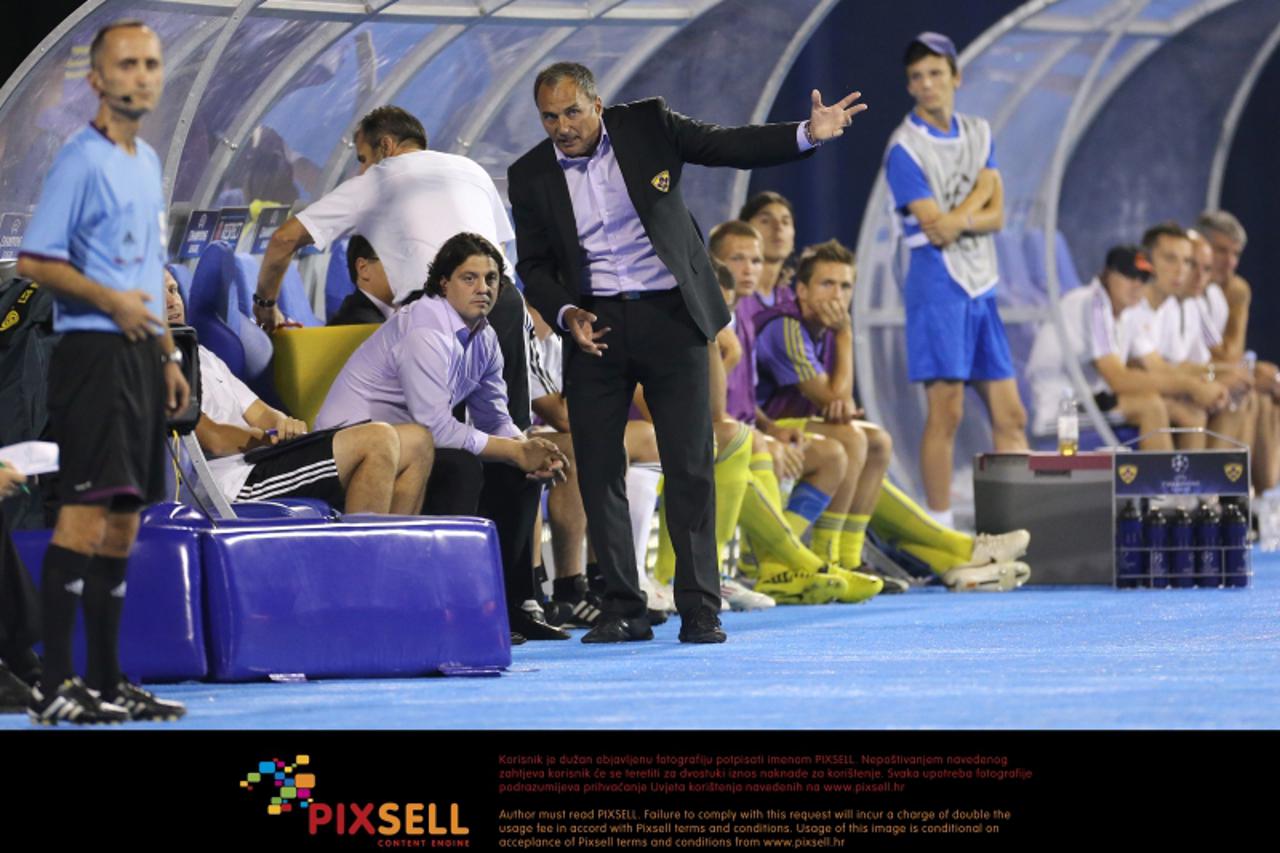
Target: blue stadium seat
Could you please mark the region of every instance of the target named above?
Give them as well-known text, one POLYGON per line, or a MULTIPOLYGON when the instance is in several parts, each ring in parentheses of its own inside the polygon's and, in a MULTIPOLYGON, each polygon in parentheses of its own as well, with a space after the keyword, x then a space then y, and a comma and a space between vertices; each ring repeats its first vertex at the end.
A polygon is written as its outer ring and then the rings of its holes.
POLYGON ((278 405, 278 396, 275 391, 271 366, 273 351, 269 337, 253 323, 251 312, 251 290, 245 291, 243 284, 243 271, 231 246, 225 242, 216 242, 209 245, 201 255, 192 277, 191 296, 187 303, 188 322, 196 329, 200 342, 225 362, 234 374, 240 378, 262 399, 272 405, 278 405))
MULTIPOLYGON (((295 265, 291 262, 284 276, 278 301, 279 308, 287 317, 306 326, 318 326, 323 325, 315 315, 306 294, 305 286, 295 265)), ((252 297, 256 288, 260 267, 260 257, 238 252, 234 257, 234 266, 231 282, 235 289, 242 314, 252 318, 252 297)))
POLYGON ((325 305, 326 319, 334 316, 347 296, 355 291, 355 286, 351 281, 347 266, 347 254, 348 238, 343 238, 332 243, 329 250, 330 254, 325 283, 325 305))

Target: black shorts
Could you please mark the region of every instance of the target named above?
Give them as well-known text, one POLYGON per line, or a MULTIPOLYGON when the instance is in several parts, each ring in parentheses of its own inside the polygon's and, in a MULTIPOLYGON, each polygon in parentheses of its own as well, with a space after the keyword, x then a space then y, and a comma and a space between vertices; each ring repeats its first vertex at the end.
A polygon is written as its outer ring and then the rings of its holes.
POLYGON ((73 332, 65 334, 53 353, 49 371, 49 413, 52 434, 60 450, 58 497, 62 503, 99 504, 130 508, 162 500, 165 494, 166 432, 164 369, 158 340, 150 337, 140 342, 130 342, 121 334, 102 332, 73 332))
POLYGON ((333 439, 335 432, 325 437, 276 454, 254 465, 244 485, 234 501, 265 500, 282 497, 317 498, 324 500, 333 508, 342 511, 345 501, 345 494, 339 478, 333 451, 333 439))

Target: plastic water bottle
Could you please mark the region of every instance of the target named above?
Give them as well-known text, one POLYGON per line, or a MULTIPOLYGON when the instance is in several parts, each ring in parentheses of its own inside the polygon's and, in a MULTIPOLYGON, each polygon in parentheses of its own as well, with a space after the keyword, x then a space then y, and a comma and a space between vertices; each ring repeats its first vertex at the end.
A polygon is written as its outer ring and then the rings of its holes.
POLYGON ((1077 454, 1079 446, 1079 421, 1077 404, 1074 395, 1070 389, 1064 389, 1060 403, 1057 422, 1057 430, 1059 453, 1065 456, 1073 456, 1077 454))
POLYGON ((1207 502, 1199 510, 1196 520, 1196 583, 1198 587, 1216 588, 1222 585, 1222 541, 1221 518, 1217 508, 1207 502))
POLYGON ((1224 545, 1224 586, 1229 587, 1248 587, 1249 556, 1248 539, 1249 522, 1239 504, 1233 503, 1225 507, 1222 521, 1224 545))
POLYGON ((1157 507, 1150 507, 1144 521, 1144 536, 1146 548, 1144 564, 1145 576, 1140 585, 1156 588, 1168 588, 1168 567, 1166 562, 1167 556, 1168 525, 1163 513, 1157 507))
POLYGON ((1139 586, 1144 571, 1143 564, 1143 532, 1142 519, 1136 501, 1126 501, 1117 519, 1116 585, 1121 588, 1131 588, 1139 586))
POLYGON ((1192 517, 1185 508, 1179 508, 1174 512, 1170 529, 1170 541, 1171 545, 1168 569, 1171 579, 1171 585, 1176 588, 1192 588, 1195 584, 1195 553, 1193 549, 1194 529, 1192 517))

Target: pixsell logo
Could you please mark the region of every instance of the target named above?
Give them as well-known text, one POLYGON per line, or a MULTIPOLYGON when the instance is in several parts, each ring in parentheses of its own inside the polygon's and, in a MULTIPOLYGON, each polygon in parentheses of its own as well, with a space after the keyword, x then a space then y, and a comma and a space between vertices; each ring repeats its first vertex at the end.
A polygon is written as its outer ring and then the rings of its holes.
POLYGON ((443 848, 470 848, 469 828, 463 824, 459 803, 387 802, 326 802, 315 799, 316 774, 310 767, 310 755, 297 755, 290 764, 277 758, 256 762, 256 770, 247 773, 239 782, 241 789, 260 797, 269 815, 305 814, 307 834, 352 837, 365 836, 377 842, 375 846, 403 846, 443 848))

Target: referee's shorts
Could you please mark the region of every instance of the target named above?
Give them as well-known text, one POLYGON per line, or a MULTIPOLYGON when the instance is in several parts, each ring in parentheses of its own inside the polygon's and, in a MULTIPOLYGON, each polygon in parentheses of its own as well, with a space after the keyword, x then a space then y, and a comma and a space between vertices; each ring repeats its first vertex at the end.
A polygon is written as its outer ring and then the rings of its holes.
POLYGON ((131 342, 121 334, 105 332, 72 332, 65 334, 54 350, 50 363, 48 407, 52 434, 59 447, 60 467, 57 491, 61 503, 80 504, 106 504, 114 509, 131 510, 163 499, 165 491, 165 440, 166 430, 164 369, 158 340, 150 336, 139 342, 131 342))

